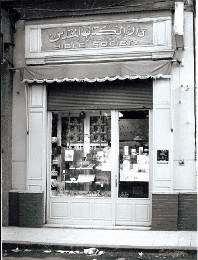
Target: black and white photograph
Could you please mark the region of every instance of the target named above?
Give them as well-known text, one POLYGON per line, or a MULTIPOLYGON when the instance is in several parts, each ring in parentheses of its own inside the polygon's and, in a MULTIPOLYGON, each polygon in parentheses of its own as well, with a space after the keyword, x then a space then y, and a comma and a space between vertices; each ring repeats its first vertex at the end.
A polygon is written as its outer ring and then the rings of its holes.
POLYGON ((198 10, 196 0, 1 0, 0 58, 1 94, 1 259, 6 260, 64 260, 197 260, 197 210, 198 164, 197 160, 198 140, 198 87, 197 40, 198 24, 196 14, 198 10))

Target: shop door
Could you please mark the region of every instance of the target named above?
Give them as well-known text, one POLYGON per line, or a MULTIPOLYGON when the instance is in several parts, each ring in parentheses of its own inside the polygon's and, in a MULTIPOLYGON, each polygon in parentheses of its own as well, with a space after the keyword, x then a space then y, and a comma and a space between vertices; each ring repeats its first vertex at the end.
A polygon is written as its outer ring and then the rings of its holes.
POLYGON ((149 175, 150 175, 149 160, 149 111, 113 111, 87 111, 82 113, 82 111, 68 112, 49 113, 49 150, 48 185, 48 210, 47 223, 68 225, 89 226, 109 226, 122 225, 149 226, 150 222, 149 175))
POLYGON ((119 111, 117 115, 119 123, 118 125, 119 137, 119 143, 117 143, 119 152, 119 161, 118 170, 116 174, 115 190, 116 196, 116 225, 125 225, 148 226, 151 224, 150 215, 150 191, 149 178, 151 170, 149 159, 151 156, 151 147, 149 147, 149 110, 145 111, 119 111))

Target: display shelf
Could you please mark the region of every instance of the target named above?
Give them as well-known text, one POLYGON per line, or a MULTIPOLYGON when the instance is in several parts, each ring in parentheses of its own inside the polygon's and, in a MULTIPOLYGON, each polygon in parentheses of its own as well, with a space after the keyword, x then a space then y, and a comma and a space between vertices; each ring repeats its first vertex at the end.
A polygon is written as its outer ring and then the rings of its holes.
POLYGON ((81 123, 68 123, 68 125, 73 126, 81 126, 83 124, 81 123))
MULTIPOLYGON (((83 148, 84 147, 84 143, 80 142, 72 143, 67 142, 65 146, 65 148, 66 146, 68 150, 69 149, 74 146, 74 147, 78 147, 83 148)), ((63 147, 64 147, 64 146, 63 145, 63 147)))
POLYGON ((73 170, 92 170, 95 165, 96 164, 90 164, 89 166, 85 167, 74 167, 72 166, 68 169, 73 170))
POLYGON ((78 183, 77 179, 76 181, 65 181, 63 182, 70 184, 74 184, 72 183, 77 184, 78 183))
POLYGON ((99 143, 90 143, 90 147, 98 147, 96 146, 100 147, 101 146, 108 147, 108 143, 104 142, 101 142, 101 144, 99 143))
POLYGON ((120 170, 120 181, 134 181, 132 182, 136 181, 140 182, 142 181, 149 182, 149 170, 145 170, 144 172, 142 171, 135 171, 132 169, 128 171, 126 171, 120 170))

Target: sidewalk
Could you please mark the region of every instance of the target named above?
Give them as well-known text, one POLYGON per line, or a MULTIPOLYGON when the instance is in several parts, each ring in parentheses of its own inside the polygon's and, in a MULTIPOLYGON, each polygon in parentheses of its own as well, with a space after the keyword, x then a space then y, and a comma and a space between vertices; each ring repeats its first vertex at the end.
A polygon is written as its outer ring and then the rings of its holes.
POLYGON ((37 228, 9 227, 2 227, 2 243, 25 244, 49 245, 71 247, 86 247, 109 248, 148 249, 166 249, 189 250, 197 250, 197 231, 167 231, 133 230, 98 229, 56 228, 51 227, 37 228))

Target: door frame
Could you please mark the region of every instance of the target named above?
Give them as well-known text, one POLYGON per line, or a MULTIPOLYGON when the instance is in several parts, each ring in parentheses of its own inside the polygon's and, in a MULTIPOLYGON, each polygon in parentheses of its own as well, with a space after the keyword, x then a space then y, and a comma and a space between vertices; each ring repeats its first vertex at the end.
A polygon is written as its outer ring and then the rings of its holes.
MULTIPOLYGON (((114 203, 115 211, 115 226, 124 225, 125 225, 123 221, 120 225, 118 219, 117 221, 118 209, 118 202, 120 201, 124 202, 125 201, 129 201, 127 202, 132 203, 136 202, 141 204, 141 200, 144 206, 145 205, 146 205, 148 201, 148 217, 149 219, 147 223, 143 224, 143 225, 147 226, 151 226, 152 214, 152 194, 153 164, 153 110, 149 109, 148 111, 149 117, 149 167, 149 191, 148 198, 132 198, 128 199, 128 198, 123 199, 118 197, 119 185, 119 111, 117 110, 113 111, 115 112, 115 120, 114 125, 113 138, 112 138, 114 142, 114 151, 113 153, 117 154, 113 157, 116 166, 117 163, 117 169, 115 169, 114 173, 114 184, 115 182, 114 189, 114 195, 115 205, 114 203), (117 157, 117 162, 116 160, 117 157)), ((127 226, 127 222, 126 220, 126 224, 127 226)), ((131 111, 133 110, 132 108, 131 111)))
MULTIPOLYGON (((119 173, 119 110, 111 110, 111 138, 112 160, 111 183, 112 217, 111 225, 114 226, 121 225, 117 223, 117 215, 118 201, 124 199, 118 198, 119 173)), ((50 186, 51 180, 50 176, 51 168, 51 136, 52 126, 51 128, 52 120, 52 112, 47 111, 47 121, 48 125, 47 130, 47 178, 46 192, 47 190, 46 213, 46 222, 48 222, 50 215, 50 201, 51 197, 50 192, 50 186)), ((150 165, 149 178, 149 198, 146 200, 149 201, 149 221, 145 226, 151 226, 151 218, 152 184, 153 162, 153 111, 149 109, 149 161, 150 165)), ((134 199, 132 198, 127 200, 131 201, 129 202, 133 202, 137 200, 140 202, 146 199, 134 199)))

